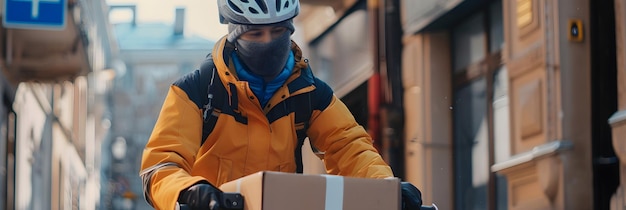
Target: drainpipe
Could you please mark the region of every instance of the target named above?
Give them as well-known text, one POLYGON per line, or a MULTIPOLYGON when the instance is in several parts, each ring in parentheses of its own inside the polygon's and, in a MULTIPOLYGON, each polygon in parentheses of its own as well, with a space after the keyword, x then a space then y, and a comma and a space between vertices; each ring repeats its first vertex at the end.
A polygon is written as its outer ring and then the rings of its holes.
POLYGON ((385 160, 393 169, 396 176, 401 178, 404 174, 404 148, 403 144, 404 126, 404 118, 402 97, 403 93, 403 87, 401 81, 401 53, 402 49, 401 36, 402 34, 399 23, 399 0, 368 0, 367 2, 370 21, 370 27, 371 43, 373 47, 373 61, 374 73, 368 82, 368 108, 369 110, 368 129, 374 140, 374 144, 385 160))
POLYGON ((368 116, 367 129, 374 141, 374 145, 378 151, 383 151, 380 132, 381 128, 380 123, 380 119, 381 89, 381 84, 380 65, 379 58, 380 54, 379 39, 379 8, 379 0, 367 0, 367 7, 369 16, 370 24, 369 28, 371 37, 372 53, 372 60, 374 71, 373 75, 368 81, 368 116))
POLYGON ((8 120, 7 125, 7 152, 6 165, 7 169, 6 174, 6 178, 7 182, 6 187, 6 201, 5 205, 6 209, 15 209, 15 199, 16 167, 16 145, 17 135, 16 137, 17 129, 17 113, 10 107, 8 120))
POLYGON ((383 113, 381 120, 383 156, 394 170, 394 174, 398 177, 403 177, 405 169, 404 162, 404 117, 403 98, 404 90, 402 82, 402 40, 402 31, 400 23, 400 0, 381 0, 379 7, 379 52, 381 83, 380 89, 383 97, 380 112, 383 113))

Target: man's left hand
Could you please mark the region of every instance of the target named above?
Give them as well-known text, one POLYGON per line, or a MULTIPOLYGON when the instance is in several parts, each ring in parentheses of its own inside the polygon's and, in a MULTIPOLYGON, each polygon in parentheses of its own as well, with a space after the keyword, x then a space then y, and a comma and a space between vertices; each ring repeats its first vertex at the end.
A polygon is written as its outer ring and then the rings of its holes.
POLYGON ((408 182, 401 182, 402 202, 402 209, 405 210, 420 210, 420 208, 422 204, 421 193, 415 186, 408 182))

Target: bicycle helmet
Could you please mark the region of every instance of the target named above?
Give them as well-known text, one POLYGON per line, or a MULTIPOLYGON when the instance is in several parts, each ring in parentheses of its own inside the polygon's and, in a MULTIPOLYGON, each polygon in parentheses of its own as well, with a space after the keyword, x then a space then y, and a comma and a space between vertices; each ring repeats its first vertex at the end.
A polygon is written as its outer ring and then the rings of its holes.
POLYGON ((290 19, 298 15, 300 7, 299 0, 217 0, 220 19, 221 24, 233 23, 236 24, 248 24, 252 25, 265 24, 270 24, 279 22, 290 19))

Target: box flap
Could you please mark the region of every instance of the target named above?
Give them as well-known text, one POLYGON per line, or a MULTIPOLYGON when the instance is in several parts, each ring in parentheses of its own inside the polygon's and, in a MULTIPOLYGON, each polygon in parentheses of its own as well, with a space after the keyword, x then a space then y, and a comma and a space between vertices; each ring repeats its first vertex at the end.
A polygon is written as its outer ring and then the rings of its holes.
POLYGON ((260 207, 262 203, 262 194, 263 180, 264 172, 258 172, 223 184, 219 187, 222 191, 227 192, 234 192, 242 194, 244 198, 244 207, 248 210, 253 208, 247 208, 250 207, 256 206, 260 207))
POLYGON ((324 177, 317 175, 308 175, 272 172, 266 172, 264 179, 264 187, 263 192, 264 198, 263 209, 273 210, 276 209, 286 209, 315 210, 324 209, 324 206, 326 182, 324 177))

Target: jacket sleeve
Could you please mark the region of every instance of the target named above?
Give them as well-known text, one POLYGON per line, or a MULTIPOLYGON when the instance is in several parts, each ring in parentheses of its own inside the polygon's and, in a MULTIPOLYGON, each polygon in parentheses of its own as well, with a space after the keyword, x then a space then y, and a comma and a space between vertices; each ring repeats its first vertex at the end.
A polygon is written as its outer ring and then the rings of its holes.
POLYGON ((319 103, 325 103, 327 106, 322 105, 323 109, 314 109, 307 133, 313 145, 324 153, 324 162, 328 173, 345 176, 372 178, 386 178, 394 176, 391 169, 374 147, 372 143, 372 139, 363 127, 358 124, 351 113, 342 101, 337 98, 326 84, 319 81, 316 81, 317 91, 316 97, 322 96, 321 98, 317 98, 315 106, 321 107, 319 103))
POLYGON ((202 129, 202 121, 201 112, 197 105, 192 102, 184 91, 177 86, 172 85, 169 90, 154 128, 143 152, 140 175, 143 181, 144 193, 145 199, 156 209, 174 209, 180 191, 187 188, 196 183, 206 180, 198 176, 195 177, 190 175, 191 168, 195 160, 195 156, 200 146, 200 142, 202 129))

